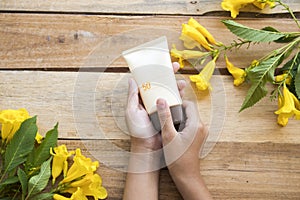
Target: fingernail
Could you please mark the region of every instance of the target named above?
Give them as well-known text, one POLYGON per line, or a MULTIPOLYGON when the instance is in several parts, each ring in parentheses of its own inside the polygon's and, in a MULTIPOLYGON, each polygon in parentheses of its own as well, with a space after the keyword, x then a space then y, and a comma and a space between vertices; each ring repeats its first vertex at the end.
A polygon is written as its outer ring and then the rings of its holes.
POLYGON ((158 99, 156 103, 157 104, 157 108, 160 109, 165 109, 166 107, 166 101, 163 99, 158 99))

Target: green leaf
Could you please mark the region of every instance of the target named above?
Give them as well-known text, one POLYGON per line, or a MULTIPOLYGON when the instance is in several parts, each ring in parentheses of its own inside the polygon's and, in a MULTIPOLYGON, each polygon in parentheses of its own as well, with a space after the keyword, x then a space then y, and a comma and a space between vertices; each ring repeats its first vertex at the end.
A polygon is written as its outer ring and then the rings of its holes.
POLYGON ((22 196, 25 197, 27 190, 28 185, 27 183, 28 179, 27 181, 27 176, 25 172, 20 168, 19 168, 17 172, 18 178, 21 184, 22 190, 22 196))
POLYGON ((40 173, 30 178, 28 184, 28 193, 27 198, 42 191, 47 186, 51 174, 50 163, 52 159, 53 158, 50 158, 41 165, 41 168, 40 173))
POLYGON ((53 194, 51 193, 42 193, 40 194, 39 194, 35 196, 30 198, 30 200, 52 200, 53 198, 53 194))
POLYGON ((13 184, 18 182, 19 180, 17 176, 12 176, 14 177, 10 177, 8 178, 0 184, 0 188, 1 187, 5 185, 8 185, 13 184))
POLYGON ((291 72, 291 76, 294 77, 296 76, 300 63, 300 53, 298 53, 286 63, 284 65, 280 70, 280 72, 289 71, 290 74, 291 72), (292 70, 291 68, 292 66, 292 70))
POLYGON ((27 155, 30 153, 34 146, 35 136, 37 132, 36 119, 36 117, 32 117, 24 121, 21 125, 19 129, 11 140, 6 149, 5 155, 4 158, 5 162, 4 169, 4 173, 6 173, 10 171, 19 165, 23 163, 27 159, 27 155))
POLYGON ((241 107, 240 112, 245 109, 252 106, 262 99, 264 97, 267 95, 266 82, 273 82, 274 78, 274 72, 277 65, 281 58, 281 55, 274 57, 267 60, 261 63, 257 66, 250 70, 247 74, 247 76, 250 80, 252 84, 249 90, 248 91, 244 101, 241 107))
POLYGON ((298 99, 300 99, 300 61, 298 64, 298 68, 297 73, 294 79, 295 90, 297 95, 298 99))
POLYGON ((53 148, 57 145, 58 131, 58 124, 56 124, 54 128, 46 133, 46 135, 44 139, 40 145, 32 152, 32 155, 26 164, 32 167, 36 167, 41 165, 44 162, 49 159, 50 155, 50 150, 51 146, 53 148))
POLYGON ((254 29, 243 25, 236 22, 232 20, 224 20, 222 21, 229 30, 234 34, 242 39, 254 42, 269 42, 277 40, 286 36, 286 34, 278 32, 274 32, 275 29, 273 29, 273 31, 268 30, 264 30, 254 29))

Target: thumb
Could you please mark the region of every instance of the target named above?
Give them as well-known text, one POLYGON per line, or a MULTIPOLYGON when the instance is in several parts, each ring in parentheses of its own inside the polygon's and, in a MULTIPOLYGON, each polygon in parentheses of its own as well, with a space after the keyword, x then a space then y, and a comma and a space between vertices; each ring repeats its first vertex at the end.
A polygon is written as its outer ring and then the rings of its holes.
POLYGON ((128 108, 137 108, 139 103, 138 92, 138 87, 135 81, 131 78, 127 81, 129 82, 128 93, 128 100, 127 104, 128 108))
POLYGON ((158 99, 156 103, 157 105, 157 110, 161 126, 162 141, 164 145, 165 145, 172 141, 172 140, 176 135, 177 132, 176 131, 174 127, 171 113, 166 101, 165 100, 160 98, 161 99, 158 99))

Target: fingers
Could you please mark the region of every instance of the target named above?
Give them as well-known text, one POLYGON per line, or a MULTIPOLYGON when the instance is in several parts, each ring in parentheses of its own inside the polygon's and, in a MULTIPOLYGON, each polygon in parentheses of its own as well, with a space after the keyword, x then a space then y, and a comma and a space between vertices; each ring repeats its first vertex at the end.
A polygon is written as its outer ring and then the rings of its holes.
POLYGON ((184 135, 187 135, 194 138, 196 135, 196 140, 199 141, 200 144, 204 143, 208 135, 208 130, 206 126, 201 122, 198 110, 196 104, 195 104, 192 102, 188 101, 184 101, 183 104, 184 109, 185 107, 186 119, 186 125, 183 131, 184 132, 189 134, 187 134, 184 135))
POLYGON ((162 137, 162 141, 164 145, 168 144, 176 135, 177 132, 174 127, 172 119, 171 112, 167 103, 165 100, 160 98, 160 99, 157 100, 157 110, 161 126, 162 137))
POLYGON ((179 70, 180 66, 181 65, 177 62, 173 62, 172 64, 174 73, 175 73, 179 70))
POLYGON ((129 80, 128 98, 127 107, 130 108, 137 108, 139 105, 138 88, 138 87, 135 81, 131 78, 129 80))
POLYGON ((184 95, 184 90, 186 86, 186 81, 184 80, 178 80, 177 82, 177 86, 181 97, 185 96, 184 95))

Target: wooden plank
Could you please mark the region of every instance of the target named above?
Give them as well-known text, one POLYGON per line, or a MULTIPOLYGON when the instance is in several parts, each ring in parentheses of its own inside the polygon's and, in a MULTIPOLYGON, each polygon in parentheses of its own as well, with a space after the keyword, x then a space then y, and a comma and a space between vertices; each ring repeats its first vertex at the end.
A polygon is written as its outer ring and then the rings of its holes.
MULTIPOLYGON (((266 142, 264 143, 242 142, 219 142, 207 157, 201 160, 201 166, 200 171, 203 176, 208 187, 215 199, 272 199, 298 199, 300 195, 299 186, 300 188, 300 163, 299 152, 300 154, 299 144, 277 143, 266 142)), ((127 152, 129 149, 129 140, 115 140, 108 142, 103 140, 91 141, 74 141, 67 140, 58 142, 61 144, 66 144, 69 149, 79 148, 83 149, 83 154, 87 156, 102 162, 98 171, 103 179, 103 185, 108 189, 109 199, 121 199, 125 181, 126 173, 118 170, 114 167, 106 164, 108 160, 102 159, 101 155, 106 154, 111 155, 111 144, 116 143, 127 152)), ((160 199, 181 199, 173 182, 165 167, 161 172, 160 179, 160 199)), ((108 156, 104 157, 113 161, 115 157, 108 156)))
MULTIPOLYGON (((178 39, 181 29, 181 24, 188 22, 189 16, 133 16, 129 17, 121 16, 87 16, 83 15, 27 14, 1 14, 0 16, 0 69, 43 69, 50 70, 54 69, 63 70, 78 70, 86 68, 96 71, 102 71, 107 68, 113 68, 126 67, 127 65, 121 57, 122 51, 165 34, 168 38, 170 47, 175 43, 178 49, 183 49, 182 42, 178 39)), ((246 67, 251 63, 253 59, 257 59, 271 50, 283 44, 259 44, 247 49, 246 47, 227 53, 231 60, 237 66, 242 67, 246 67)), ((271 25, 278 30, 287 31, 299 31, 292 19, 283 19, 239 18, 236 21, 254 28, 260 28, 271 25)), ((236 37, 226 29, 224 25, 219 21, 225 17, 194 17, 198 20, 220 41, 227 45, 231 44, 236 37)), ((225 64, 222 55, 216 67, 224 68, 225 64)))
MULTIPOLYGON (((29 110, 31 115, 38 115, 38 123, 42 134, 54 126, 56 122, 60 122, 59 129, 61 138, 79 138, 102 139, 106 138, 115 139, 128 139, 127 130, 124 117, 124 109, 126 105, 127 93, 127 83, 130 73, 97 73, 53 72, 26 71, 0 71, 0 109, 16 109, 24 107, 29 110)), ((300 139, 298 132, 300 125, 299 121, 291 119, 286 127, 282 128, 276 124, 276 116, 274 112, 277 108, 277 102, 271 102, 268 97, 264 99, 252 108, 241 113, 237 113, 242 103, 249 85, 246 84, 240 87, 234 87, 230 76, 218 75, 214 75, 211 81, 213 89, 211 92, 200 92, 195 89, 194 85, 189 84, 188 75, 183 75, 177 74, 178 79, 186 79, 188 83, 185 98, 197 102, 200 114, 203 121, 210 126, 211 134, 216 140, 226 142, 238 141, 245 142, 250 142, 299 143, 300 139)))
MULTIPOLYGON (((56 12, 69 12, 98 13, 107 13, 130 14, 190 14, 194 15, 203 14, 211 12, 222 11, 221 4, 221 0, 204 0, 198 1, 176 0, 166 0, 146 1, 140 0, 130 1, 114 0, 116 1, 103 0, 99 1, 95 0, 87 1, 82 0, 64 1, 57 1, 47 0, 43 1, 37 0, 30 1, 14 0, 11 1, 1 0, 0 3, 1 10, 12 11, 56 12)), ((242 11, 268 13, 273 13, 284 12, 281 8, 267 9, 261 11, 253 6, 248 6, 242 11)), ((300 3, 295 0, 285 2, 296 11, 300 11, 300 3)))

